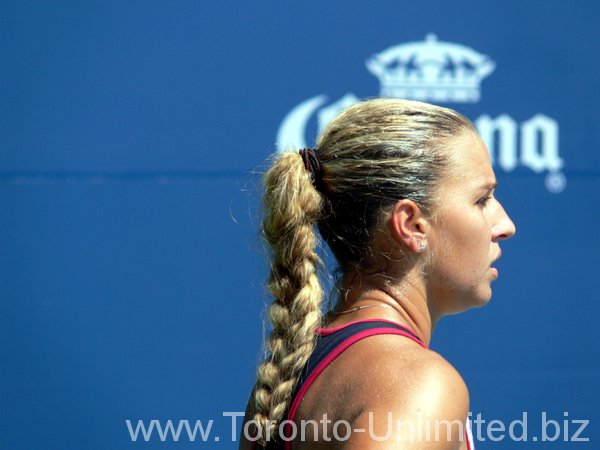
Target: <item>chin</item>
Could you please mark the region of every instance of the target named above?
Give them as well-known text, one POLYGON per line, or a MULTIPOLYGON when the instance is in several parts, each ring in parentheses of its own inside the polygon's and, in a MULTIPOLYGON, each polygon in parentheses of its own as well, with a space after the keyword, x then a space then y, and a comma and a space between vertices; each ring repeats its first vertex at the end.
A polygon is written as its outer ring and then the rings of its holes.
POLYGON ((490 289, 488 292, 473 296, 466 297, 468 296, 463 297, 463 301, 461 303, 461 309, 455 312, 458 313, 463 312, 471 309, 478 308, 485 306, 490 303, 492 294, 490 289))
POLYGON ((445 293, 439 298, 444 298, 443 304, 441 301, 441 308, 437 309, 440 313, 440 317, 448 315, 453 315, 461 313, 474 308, 479 308, 485 306, 491 301, 492 295, 491 285, 478 285, 479 289, 457 290, 445 293))
POLYGON ((475 308, 484 306, 490 303, 492 297, 492 293, 490 288, 489 292, 484 295, 479 296, 474 299, 471 305, 472 308, 475 308))

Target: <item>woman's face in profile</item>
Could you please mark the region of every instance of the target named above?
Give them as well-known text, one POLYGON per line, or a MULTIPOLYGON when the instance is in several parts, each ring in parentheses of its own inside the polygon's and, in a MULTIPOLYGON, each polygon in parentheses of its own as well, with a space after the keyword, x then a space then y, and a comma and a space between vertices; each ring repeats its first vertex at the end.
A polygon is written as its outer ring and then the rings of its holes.
POLYGON ((444 314, 459 312, 465 309, 486 304, 491 298, 491 284, 498 276, 498 272, 493 263, 501 256, 499 241, 512 237, 515 233, 515 226, 494 195, 496 180, 488 153, 484 143, 477 134, 468 131, 453 140, 449 146, 454 164, 450 174, 442 183, 439 194, 439 203, 436 216, 432 226, 432 261, 431 281, 432 297, 438 303, 436 307, 444 314))

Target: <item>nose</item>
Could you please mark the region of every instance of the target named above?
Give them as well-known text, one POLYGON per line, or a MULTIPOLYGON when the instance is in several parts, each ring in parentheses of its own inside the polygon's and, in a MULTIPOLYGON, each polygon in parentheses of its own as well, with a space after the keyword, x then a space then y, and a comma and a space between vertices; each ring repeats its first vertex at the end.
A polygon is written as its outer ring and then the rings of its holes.
POLYGON ((516 232, 516 228, 514 224, 500 203, 498 203, 499 208, 498 213, 498 220, 492 230, 492 240, 495 241, 501 240, 508 239, 514 236, 516 232))

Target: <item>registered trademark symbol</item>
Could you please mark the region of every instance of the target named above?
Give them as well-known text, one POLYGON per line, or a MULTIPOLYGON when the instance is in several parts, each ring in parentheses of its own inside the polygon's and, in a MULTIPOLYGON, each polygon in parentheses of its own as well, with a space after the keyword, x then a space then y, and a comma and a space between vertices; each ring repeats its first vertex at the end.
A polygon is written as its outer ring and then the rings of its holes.
POLYGON ((547 175, 545 181, 546 188, 553 193, 558 193, 563 192, 566 188, 567 182, 566 178, 562 172, 552 172, 547 175))

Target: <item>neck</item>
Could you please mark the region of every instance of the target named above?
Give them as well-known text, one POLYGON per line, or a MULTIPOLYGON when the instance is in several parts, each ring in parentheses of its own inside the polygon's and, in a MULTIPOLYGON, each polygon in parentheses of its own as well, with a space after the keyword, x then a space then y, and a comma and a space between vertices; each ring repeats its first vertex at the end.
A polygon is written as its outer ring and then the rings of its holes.
POLYGON ((335 326, 354 321, 367 318, 382 318, 396 322, 409 328, 428 346, 431 340, 432 331, 435 325, 436 318, 427 300, 426 292, 420 277, 407 274, 399 281, 378 274, 360 275, 346 276, 342 285, 342 294, 338 304, 335 309, 337 315, 330 321, 330 325, 335 326), (367 305, 381 305, 381 307, 360 308, 367 305), (346 315, 338 313, 348 312, 346 315))

